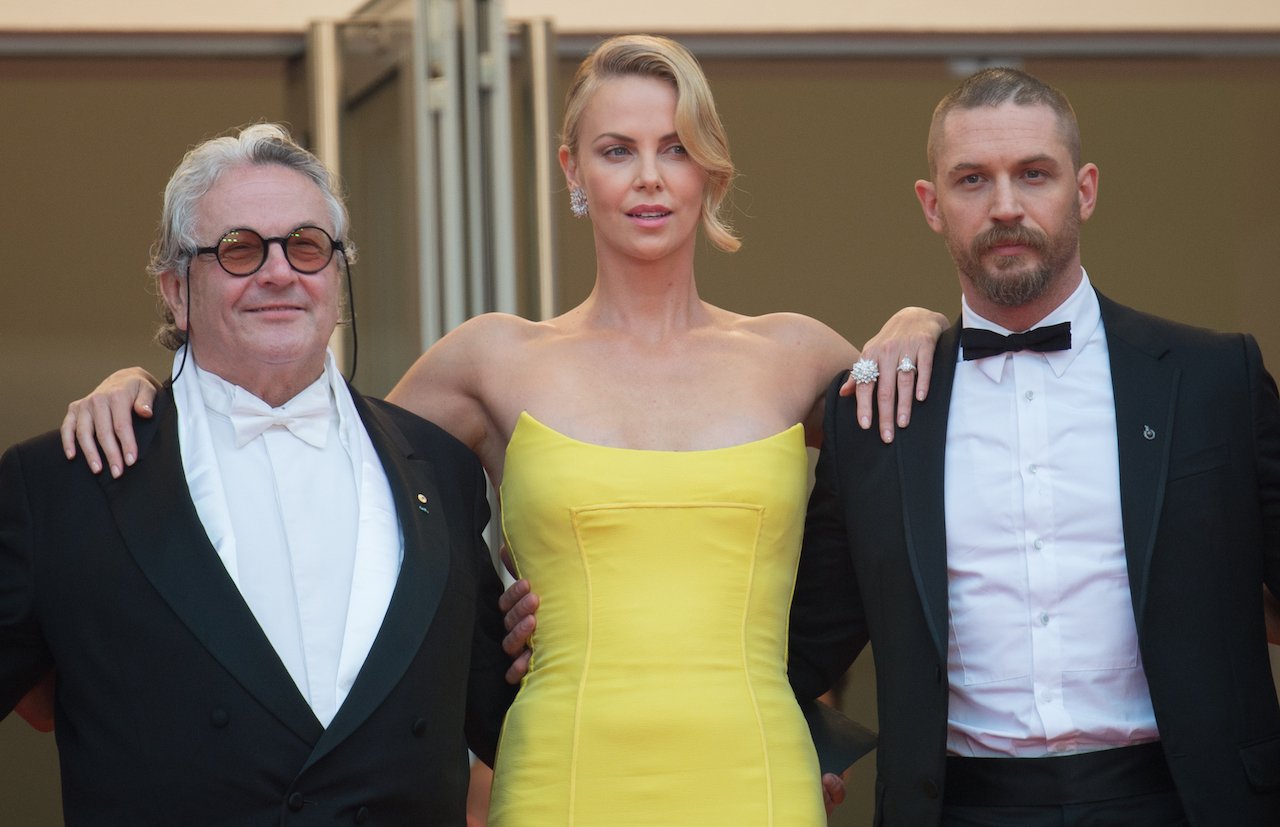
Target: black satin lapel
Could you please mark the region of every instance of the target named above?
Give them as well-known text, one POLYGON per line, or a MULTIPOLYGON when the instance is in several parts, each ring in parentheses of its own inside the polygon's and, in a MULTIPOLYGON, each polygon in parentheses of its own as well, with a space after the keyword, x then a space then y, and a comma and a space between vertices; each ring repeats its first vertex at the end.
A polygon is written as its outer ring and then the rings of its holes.
POLYGON ((1181 371, 1161 359, 1168 347, 1148 341, 1145 331, 1131 328, 1123 309, 1100 296, 1110 358, 1116 417, 1122 521, 1130 586, 1137 623, 1140 629, 1144 612, 1150 566, 1165 487, 1173 429, 1174 408, 1181 371))
POLYGON ((200 522, 185 481, 177 435, 177 411, 168 392, 157 397, 155 417, 151 422, 138 422, 139 462, 116 481, 103 474, 102 484, 120 532, 139 567, 164 600, 198 640, 249 693, 306 743, 315 743, 322 729, 219 559, 200 522))
POLYGON ((449 535, 431 463, 412 454, 411 447, 399 428, 379 410, 367 403, 353 389, 352 396, 385 471, 404 535, 404 554, 400 573, 381 627, 349 693, 308 763, 312 763, 357 729, 382 702, 406 672, 420 648, 440 601, 449 572, 449 535))
POLYGON ((904 529, 908 552, 920 599, 940 658, 945 658, 948 634, 948 605, 944 475, 947 423, 958 354, 960 326, 958 322, 942 334, 937 344, 928 399, 914 406, 909 426, 896 432, 895 439, 901 484, 904 529))

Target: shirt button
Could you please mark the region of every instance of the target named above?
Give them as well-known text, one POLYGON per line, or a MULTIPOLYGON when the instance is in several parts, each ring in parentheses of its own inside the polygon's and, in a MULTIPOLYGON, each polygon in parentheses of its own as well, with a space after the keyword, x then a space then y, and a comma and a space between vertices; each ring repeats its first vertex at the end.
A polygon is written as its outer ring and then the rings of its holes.
POLYGON ((1030 464, 1028 468, 1029 473, 1033 475, 1037 473, 1039 467, 1035 464, 1030 464))
POLYGON ((1024 396, 1027 401, 1032 401, 1035 397, 1034 391, 1029 390, 1025 392, 1024 396))
POLYGON ((1033 547, 1037 550, 1043 549, 1044 545, 1044 541, 1038 537, 1033 543, 1033 547))
POLYGON ((1041 624, 1047 626, 1049 622, 1049 617, 1048 613, 1042 612, 1039 616, 1039 620, 1041 624))

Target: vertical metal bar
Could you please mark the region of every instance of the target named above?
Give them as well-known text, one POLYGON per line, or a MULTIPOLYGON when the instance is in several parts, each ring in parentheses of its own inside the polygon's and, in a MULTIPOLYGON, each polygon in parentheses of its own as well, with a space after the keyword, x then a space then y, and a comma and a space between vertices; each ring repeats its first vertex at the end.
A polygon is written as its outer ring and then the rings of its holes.
MULTIPOLYGON (((306 40, 306 74, 308 78, 311 120, 312 150, 323 163, 336 174, 341 175, 340 154, 340 125, 339 118, 341 89, 340 82, 341 58, 337 40, 339 22, 332 20, 316 20, 309 25, 306 40)), ((333 332, 329 344, 341 369, 345 372, 350 370, 345 338, 340 327, 333 332)))
POLYGON ((487 190, 489 198, 486 224, 489 229, 490 246, 489 277, 492 284, 492 309, 509 313, 518 313, 515 262, 515 191, 510 89, 510 62, 507 28, 502 0, 477 0, 485 24, 484 39, 485 49, 481 57, 481 79, 488 93, 483 96, 489 127, 489 178, 487 190))
POLYGON ((467 289, 467 317, 483 312, 489 308, 488 258, 486 248, 486 215, 488 200, 484 191, 484 181, 486 169, 484 124, 481 117, 480 39, 481 35, 475 0, 459 0, 461 73, 462 81, 460 90, 463 118, 462 142, 465 183, 465 225, 467 289))
POLYGON ((463 187, 462 117, 457 32, 457 0, 425 0, 430 13, 425 19, 423 30, 427 46, 430 97, 437 127, 438 142, 429 162, 436 167, 438 218, 441 267, 438 276, 441 293, 443 333, 452 329, 466 319, 465 290, 465 193, 463 187))
POLYGON ((554 227, 555 218, 553 193, 561 189, 557 184, 558 168, 554 162, 556 155, 555 132, 551 91, 554 84, 554 35, 550 20, 544 18, 529 22, 525 50, 530 66, 535 187, 534 200, 536 207, 535 229, 536 233, 538 318, 547 319, 556 315, 558 302, 554 227))
POLYGON ((414 104, 411 115, 414 128, 415 157, 417 192, 417 249, 420 305, 419 312, 420 347, 424 350, 442 335, 442 316, 440 304, 440 265, 436 253, 440 249, 437 223, 440 207, 436 192, 436 148, 434 106, 434 91, 432 87, 433 59, 429 46, 428 23, 442 0, 417 0, 413 52, 414 81, 411 85, 414 104))

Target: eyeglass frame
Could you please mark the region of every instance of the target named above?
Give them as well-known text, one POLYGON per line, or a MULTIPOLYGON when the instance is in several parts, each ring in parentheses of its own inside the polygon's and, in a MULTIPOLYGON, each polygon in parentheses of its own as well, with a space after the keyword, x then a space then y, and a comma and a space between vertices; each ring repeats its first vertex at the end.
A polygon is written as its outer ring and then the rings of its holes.
POLYGON ((237 273, 230 270, 222 261, 219 251, 221 247, 220 243, 210 246, 195 248, 194 256, 213 254, 220 267, 229 275, 239 278, 246 278, 255 274, 266 264, 272 243, 278 243, 289 266, 297 272, 306 275, 313 275, 322 271, 332 262, 335 252, 342 253, 345 259, 345 243, 335 239, 323 228, 313 225, 299 225, 288 232, 285 236, 273 237, 266 237, 256 230, 246 227, 239 227, 226 230, 220 236, 224 239, 232 233, 243 232, 252 233, 262 241, 262 257, 258 265, 246 273, 237 273), (289 256, 287 243, 299 230, 312 229, 323 234, 330 242, 330 254, 323 264, 314 270, 304 270, 298 267, 289 256))

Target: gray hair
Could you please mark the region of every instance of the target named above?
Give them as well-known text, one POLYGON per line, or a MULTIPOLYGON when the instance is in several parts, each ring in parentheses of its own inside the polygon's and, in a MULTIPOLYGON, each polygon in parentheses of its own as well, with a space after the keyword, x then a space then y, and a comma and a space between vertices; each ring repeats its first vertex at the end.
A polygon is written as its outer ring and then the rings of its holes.
MULTIPOLYGON (((237 167, 275 164, 300 172, 319 187, 327 205, 335 239, 344 242, 348 264, 355 259, 355 247, 346 239, 349 219, 338 179, 316 156, 295 142, 285 127, 272 123, 257 123, 242 128, 235 134, 210 139, 190 149, 174 172, 165 188, 162 215, 156 240, 152 246, 148 272, 157 283, 162 274, 170 272, 184 273, 200 243, 195 237, 196 212, 198 205, 224 172, 237 167)), ((170 308, 161 301, 162 320, 155 341, 174 351, 187 341, 186 332, 179 329, 170 308)))

